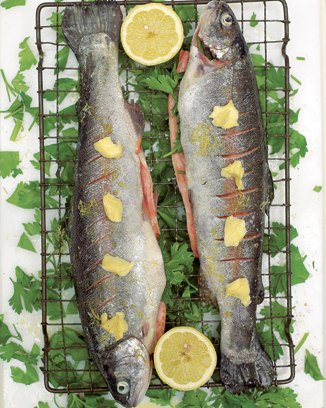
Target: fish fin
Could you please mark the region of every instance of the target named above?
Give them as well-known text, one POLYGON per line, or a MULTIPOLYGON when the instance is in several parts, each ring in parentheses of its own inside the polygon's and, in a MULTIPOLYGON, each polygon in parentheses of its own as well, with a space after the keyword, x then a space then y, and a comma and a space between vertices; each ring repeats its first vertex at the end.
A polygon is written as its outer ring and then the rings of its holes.
POLYGON ((153 198, 155 207, 157 210, 158 202, 158 195, 157 188, 156 188, 153 194, 153 198))
POLYGON ((159 237, 160 231, 157 218, 157 202, 155 203, 153 191, 153 185, 151 176, 145 157, 144 153, 141 148, 138 155, 140 160, 140 169, 141 177, 143 192, 143 206, 144 216, 145 220, 149 221, 152 226, 157 239, 159 237))
POLYGON ((211 304, 218 308, 217 298, 216 297, 210 288, 207 280, 204 276, 204 274, 200 266, 199 268, 199 275, 198 282, 200 297, 202 301, 208 304, 211 304))
POLYGON ((237 364, 232 363, 225 355, 221 354, 220 367, 220 377, 221 381, 228 391, 233 394, 237 393, 238 394, 254 387, 267 387, 265 388, 271 387, 274 374, 273 364, 269 356, 263 348, 257 334, 258 343, 254 354, 254 361, 249 363, 237 364))
POLYGON ((129 102, 125 101, 125 107, 127 110, 134 125, 135 131, 137 136, 136 147, 136 151, 138 155, 138 153, 140 149, 141 141, 143 134, 145 125, 145 121, 143 112, 139 104, 134 102, 134 101, 129 102), (137 151, 138 148, 138 152, 137 151))
POLYGON ((155 346, 164 333, 165 329, 166 315, 166 307, 165 303, 161 301, 159 307, 156 320, 156 331, 155 346))
POLYGON ((274 187, 272 175, 270 169, 268 169, 267 178, 267 200, 268 202, 265 207, 265 211, 266 215, 269 215, 271 204, 274 198, 274 187))
POLYGON ((70 7, 66 7, 62 21, 62 30, 69 46, 73 51, 78 60, 79 58, 79 46, 83 37, 88 36, 93 34, 104 33, 108 35, 118 48, 120 40, 120 28, 123 17, 119 5, 113 1, 97 1, 86 7, 81 4, 76 4, 70 7))

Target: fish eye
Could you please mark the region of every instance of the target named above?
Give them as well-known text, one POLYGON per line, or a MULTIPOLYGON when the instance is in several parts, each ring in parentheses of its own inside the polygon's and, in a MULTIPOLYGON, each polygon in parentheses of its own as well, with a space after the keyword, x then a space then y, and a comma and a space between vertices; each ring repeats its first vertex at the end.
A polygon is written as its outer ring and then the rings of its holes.
POLYGON ((116 389, 117 391, 120 395, 124 395, 128 393, 130 388, 128 381, 122 380, 118 382, 117 385, 116 389))
POLYGON ((226 27, 230 27, 232 25, 233 21, 233 20, 232 16, 228 13, 224 13, 221 17, 221 20, 222 24, 226 27))

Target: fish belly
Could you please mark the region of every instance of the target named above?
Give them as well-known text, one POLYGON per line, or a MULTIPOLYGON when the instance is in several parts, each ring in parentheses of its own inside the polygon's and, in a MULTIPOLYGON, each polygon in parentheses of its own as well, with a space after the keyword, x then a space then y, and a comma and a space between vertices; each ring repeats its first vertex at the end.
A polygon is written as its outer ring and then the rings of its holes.
MULTIPOLYGON (((200 272, 199 281, 201 296, 205 301, 218 305, 221 317, 221 359, 220 368, 221 380, 231 392, 239 392, 255 385, 270 386, 273 376, 272 363, 261 344, 256 331, 256 306, 262 299, 263 289, 261 278, 264 218, 265 205, 268 200, 268 186, 266 181, 269 174, 261 113, 257 88, 250 57, 224 67, 202 71, 197 59, 190 56, 189 65, 180 86, 179 107, 181 130, 181 142, 185 157, 187 183, 192 207, 196 239, 200 262, 200 272), (238 126, 225 129, 213 125, 210 116, 215 106, 226 106, 231 100, 239 113, 238 126), (224 239, 225 221, 231 216, 245 221, 246 234, 238 246, 225 246, 224 239), (239 278, 246 278, 249 284, 251 303, 246 307, 234 296, 226 297, 226 286, 239 278), (233 178, 221 177, 221 170, 239 159, 244 170, 243 189, 238 189, 233 178)), ((192 46, 191 56, 195 53, 192 46)))

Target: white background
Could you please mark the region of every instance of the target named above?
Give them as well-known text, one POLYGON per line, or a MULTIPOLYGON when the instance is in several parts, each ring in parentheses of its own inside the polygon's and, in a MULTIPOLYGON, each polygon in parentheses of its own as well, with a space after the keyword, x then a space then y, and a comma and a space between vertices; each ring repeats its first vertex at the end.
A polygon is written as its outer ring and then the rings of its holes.
MULTIPOLYGON (((323 186, 324 163, 323 126, 323 104, 322 59, 326 44, 322 44, 322 20, 326 17, 324 0, 294 0, 288 0, 291 40, 286 50, 290 58, 291 73, 302 82, 298 93, 291 101, 291 107, 294 111, 300 108, 299 123, 294 127, 307 138, 309 152, 296 169, 291 169, 291 223, 297 228, 299 236, 293 243, 300 248, 301 255, 307 255, 305 263, 310 275, 306 283, 293 287, 294 320, 295 319, 293 339, 296 345, 305 333, 309 333, 308 339, 296 356, 296 379, 289 385, 298 395, 298 400, 304 408, 317 408, 326 407, 324 400, 324 381, 317 382, 304 373, 304 356, 306 348, 317 357, 322 373, 326 374, 323 351, 324 333, 324 215, 323 210, 324 188, 320 194, 313 191, 314 186, 323 186), (296 57, 304 57, 305 61, 296 60, 296 57)), ((0 229, 1 233, 0 262, 1 277, 0 282, 0 313, 4 313, 6 324, 15 323, 24 340, 24 347, 29 351, 35 341, 42 349, 43 343, 40 324, 41 318, 40 313, 31 314, 24 312, 20 315, 14 313, 8 303, 8 299, 12 296, 13 286, 8 277, 15 277, 15 268, 18 264, 26 273, 36 274, 40 267, 40 256, 17 247, 18 240, 23 232, 22 222, 33 222, 33 211, 20 209, 7 203, 6 200, 14 191, 18 182, 38 179, 38 172, 31 167, 30 162, 34 153, 38 151, 38 130, 35 126, 32 131, 28 132, 29 118, 16 143, 9 141, 13 125, 11 119, 4 120, 4 115, 0 114, 0 150, 19 150, 21 162, 20 166, 24 173, 16 178, 0 179, 0 229)), ((35 44, 35 10, 40 1, 36 0, 27 0, 26 6, 13 8, 8 10, 0 8, 0 67, 4 70, 8 80, 11 81, 19 69, 18 57, 19 45, 26 37, 30 36, 29 45, 37 57, 37 52, 35 44)), ((39 401, 48 402, 51 408, 55 407, 52 394, 44 390, 42 372, 39 383, 27 386, 14 383, 10 377, 10 365, 23 368, 23 364, 14 360, 1 365, 0 376, 0 407, 7 408, 25 407, 30 408, 36 407, 39 401)), ((30 87, 29 94, 34 95, 33 106, 37 106, 37 71, 33 69, 25 72, 27 83, 30 87)), ((4 85, 0 79, 1 111, 9 107, 4 85)), ((33 242, 38 254, 40 251, 40 241, 36 238, 33 242)))

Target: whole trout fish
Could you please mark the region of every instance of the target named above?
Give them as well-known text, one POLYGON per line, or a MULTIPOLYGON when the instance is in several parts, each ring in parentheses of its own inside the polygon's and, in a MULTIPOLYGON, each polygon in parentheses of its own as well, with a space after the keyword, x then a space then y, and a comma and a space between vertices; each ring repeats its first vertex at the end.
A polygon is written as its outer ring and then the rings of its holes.
POLYGON ((199 285, 202 299, 219 307, 221 318, 221 344, 220 379, 231 393, 237 393, 255 386, 270 386, 273 378, 273 368, 271 360, 263 348, 256 330, 256 305, 264 299, 261 274, 263 242, 264 214, 268 209, 273 196, 273 185, 267 161, 267 149, 265 145, 263 124, 255 75, 249 51, 235 16, 226 2, 212 0, 200 18, 191 46, 189 62, 180 86, 178 107, 180 116, 181 142, 185 158, 186 177, 192 211, 196 242, 200 261, 199 285))
POLYGON ((142 399, 148 387, 152 368, 151 354, 159 336, 164 333, 165 305, 160 302, 165 285, 164 264, 155 234, 159 233, 152 190, 152 182, 140 144, 144 128, 144 116, 139 106, 124 100, 119 82, 118 71, 118 51, 122 15, 117 2, 94 2, 87 6, 79 4, 66 8, 62 23, 63 32, 80 65, 82 84, 81 98, 76 105, 79 125, 79 132, 74 179, 74 189, 70 219, 70 254, 78 306, 82 324, 91 353, 114 398, 124 407, 136 407, 142 399))

